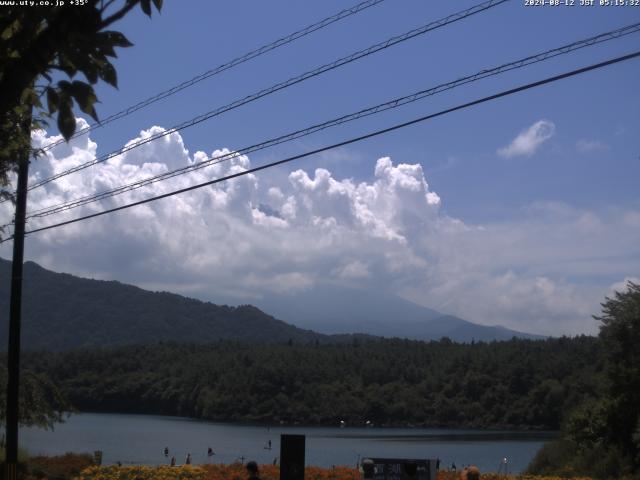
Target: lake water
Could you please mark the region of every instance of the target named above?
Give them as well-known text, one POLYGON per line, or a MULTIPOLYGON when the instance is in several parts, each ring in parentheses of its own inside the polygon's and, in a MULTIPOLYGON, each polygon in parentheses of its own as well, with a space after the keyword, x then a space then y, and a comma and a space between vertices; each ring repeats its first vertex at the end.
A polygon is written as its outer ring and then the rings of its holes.
POLYGON ((503 431, 391 428, 273 427, 223 424, 178 417, 116 414, 73 414, 64 424, 58 424, 53 432, 32 428, 20 428, 20 444, 31 454, 55 455, 70 452, 92 452, 100 449, 103 453, 103 463, 143 464, 154 465, 168 463, 162 451, 167 446, 179 464, 183 462, 187 453, 191 453, 194 464, 213 462, 224 463, 250 459, 263 463, 270 463, 279 456, 280 434, 306 434, 306 464, 329 467, 333 465, 355 466, 359 458, 374 457, 417 458, 441 458, 441 468, 455 463, 457 467, 468 464, 475 464, 483 471, 497 471, 502 458, 507 457, 509 472, 517 473, 522 471, 546 440, 553 437, 552 433, 523 433, 503 431), (212 448, 216 455, 207 457, 208 446, 212 448), (272 449, 267 448, 270 439, 272 449))

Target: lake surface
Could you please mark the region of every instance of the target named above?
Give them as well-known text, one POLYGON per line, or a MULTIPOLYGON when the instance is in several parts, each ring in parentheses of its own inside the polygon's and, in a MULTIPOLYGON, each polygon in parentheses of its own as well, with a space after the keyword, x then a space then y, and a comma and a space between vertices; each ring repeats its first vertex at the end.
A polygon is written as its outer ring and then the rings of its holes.
POLYGON ((457 467, 468 464, 475 464, 483 471, 497 471, 502 458, 507 457, 509 472, 517 473, 522 471, 547 439, 553 438, 553 432, 520 432, 473 430, 386 428, 274 427, 223 424, 178 417, 118 414, 85 414, 73 414, 64 424, 58 424, 53 432, 32 428, 20 428, 20 444, 31 454, 59 455, 68 452, 92 452, 100 449, 103 453, 103 463, 143 464, 154 465, 167 463, 173 454, 180 465, 188 453, 192 453, 193 463, 229 463, 243 459, 255 460, 259 463, 270 463, 279 456, 280 434, 306 434, 306 464, 328 467, 335 465, 355 466, 360 457, 441 458, 441 468, 450 466, 454 461, 457 467), (212 448, 216 455, 207 457, 208 446, 212 448), (162 450, 169 447, 169 458, 165 458, 162 450), (267 448, 270 440, 272 449, 267 448))

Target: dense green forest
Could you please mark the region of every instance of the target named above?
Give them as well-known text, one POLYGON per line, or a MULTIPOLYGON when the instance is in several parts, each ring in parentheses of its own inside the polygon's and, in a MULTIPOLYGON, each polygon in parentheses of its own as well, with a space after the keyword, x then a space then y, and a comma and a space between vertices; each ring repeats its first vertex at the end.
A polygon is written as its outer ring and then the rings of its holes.
POLYGON ((558 429, 565 413, 588 397, 596 395, 602 380, 603 361, 597 339, 583 336, 537 341, 515 339, 507 342, 456 344, 446 339, 429 343, 403 340, 355 341, 349 344, 324 345, 314 342, 305 344, 251 345, 225 341, 207 345, 185 344, 160 344, 153 346, 133 346, 52 353, 32 353, 25 356, 24 367, 50 378, 80 411, 129 412, 181 415, 212 420, 274 423, 337 424, 341 419, 350 424, 405 425, 536 428, 558 429))
POLYGON ((577 406, 566 412, 559 438, 545 445, 537 454, 528 469, 530 473, 566 476, 589 476, 600 479, 619 478, 640 479, 640 348, 640 285, 628 281, 626 291, 616 292, 602 304, 602 315, 595 318, 600 321, 600 331, 598 339, 605 368, 602 387, 595 397, 586 395, 577 406))

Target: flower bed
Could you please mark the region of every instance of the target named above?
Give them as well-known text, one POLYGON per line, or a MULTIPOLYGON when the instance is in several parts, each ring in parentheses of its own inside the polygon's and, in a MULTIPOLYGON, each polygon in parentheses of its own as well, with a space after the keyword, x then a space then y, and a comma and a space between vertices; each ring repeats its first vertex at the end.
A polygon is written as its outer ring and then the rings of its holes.
MULTIPOLYGON (((305 468, 305 480, 360 480, 361 476, 358 470, 353 468, 345 467, 325 468, 309 466, 305 468)), ((206 465, 202 466, 206 472, 205 480, 245 480, 248 476, 244 465, 237 463, 226 465, 222 464, 218 465, 206 465)), ((261 480, 279 480, 280 471, 278 466, 268 465, 259 466, 261 480)))
POLYGON ((41 478, 60 478, 67 479, 80 474, 84 470, 93 464, 93 460, 90 454, 76 454, 68 453, 64 455, 48 457, 49 456, 41 456, 29 457, 27 460, 27 468, 32 477, 41 478))
POLYGON ((91 466, 82 471, 74 480, 206 480, 206 473, 203 468, 195 466, 182 466, 178 467, 164 466, 155 467, 141 466, 91 466))
MULTIPOLYGON (((229 464, 172 467, 168 466, 152 467, 119 467, 115 466, 99 467, 94 466, 86 469, 75 480, 246 480, 248 476, 245 466, 239 463, 229 464)), ((305 480, 361 480, 361 474, 357 469, 348 467, 323 468, 319 467, 305 467, 305 480)), ((481 474, 481 480, 562 480, 561 477, 550 477, 523 475, 511 475, 507 476, 494 473, 481 474)), ((279 466, 263 465, 259 467, 261 480, 279 480, 279 466)), ((440 471, 437 480, 460 480, 460 472, 440 471)), ((592 480, 585 477, 577 478, 571 480, 592 480)))
MULTIPOLYGON (((481 473, 480 478, 482 480, 562 480, 566 477, 547 476, 525 475, 505 475, 494 473, 481 473)), ((460 471, 457 472, 453 471, 440 471, 438 474, 437 480, 460 480, 460 471)), ((572 477, 571 480, 592 480, 590 477, 572 477)))

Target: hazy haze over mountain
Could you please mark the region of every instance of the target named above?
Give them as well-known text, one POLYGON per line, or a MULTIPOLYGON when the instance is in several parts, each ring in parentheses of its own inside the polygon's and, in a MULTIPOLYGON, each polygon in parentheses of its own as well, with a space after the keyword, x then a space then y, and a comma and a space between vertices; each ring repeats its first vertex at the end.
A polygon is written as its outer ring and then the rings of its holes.
MULTIPOLYGON (((264 343, 293 341, 298 342, 344 342, 353 338, 344 335, 330 336, 325 334, 363 333, 391 337, 403 337, 415 339, 438 339, 445 336, 457 341, 509 339, 513 336, 531 337, 508 329, 481 326, 413 304, 397 297, 352 289, 330 287, 289 297, 270 297, 271 305, 262 304, 263 312, 251 304, 233 307, 217 305, 166 292, 152 292, 114 281, 91 280, 49 271, 32 262, 26 262, 24 268, 23 321, 23 347, 62 350, 67 348, 156 343, 160 341, 207 343, 222 339, 264 343), (274 319, 270 307, 276 312, 274 319)), ((10 261, 0 260, 0 310, 5 312, 0 321, 0 343, 6 344, 9 293, 10 261)))
POLYGON ((421 306, 385 292, 367 291, 350 287, 330 285, 324 285, 291 295, 272 295, 253 302, 261 309, 288 323, 322 333, 329 334, 358 332, 387 337, 403 337, 424 340, 439 339, 446 336, 458 341, 485 340, 505 340, 515 336, 525 338, 543 338, 543 337, 515 331, 499 326, 483 326, 421 306))

